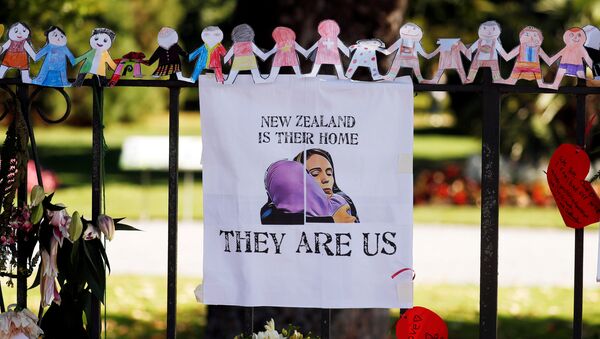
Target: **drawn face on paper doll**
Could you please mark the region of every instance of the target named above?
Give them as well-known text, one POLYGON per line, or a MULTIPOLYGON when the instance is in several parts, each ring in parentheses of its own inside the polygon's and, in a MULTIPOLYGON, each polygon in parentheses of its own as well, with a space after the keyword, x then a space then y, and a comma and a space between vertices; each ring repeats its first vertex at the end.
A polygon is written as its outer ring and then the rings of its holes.
POLYGON ((410 40, 419 41, 421 40, 423 36, 423 32, 421 28, 415 24, 413 23, 406 23, 400 28, 399 32, 402 39, 410 40))
POLYGON ((294 42, 296 38, 295 32, 291 29, 287 27, 281 27, 281 26, 275 28, 272 33, 272 36, 275 42, 280 45, 283 45, 294 42))
POLYGON ((105 51, 109 49, 112 45, 112 43, 115 37, 115 33, 109 29, 103 28, 94 29, 90 38, 90 46, 94 49, 101 51, 105 51))
POLYGON ((30 30, 28 26, 26 24, 19 22, 18 22, 14 24, 9 28, 8 36, 11 41, 19 42, 28 39, 30 34, 30 30))
POLYGON ((214 46, 219 43, 223 40, 223 33, 219 27, 215 26, 209 26, 205 28, 204 28, 201 34, 201 37, 204 43, 210 47, 214 46))
POLYGON ((385 45, 381 40, 377 39, 363 39, 357 41, 356 44, 359 48, 365 48, 371 50, 375 50, 379 48, 385 48, 385 45))
POLYGON ((173 29, 169 27, 163 27, 159 32, 157 37, 158 43, 159 46, 165 49, 167 49, 174 45, 178 42, 178 36, 177 32, 173 29))
POLYGON ((254 38, 255 34, 253 30, 249 25, 245 24, 241 24, 237 26, 232 30, 232 34, 231 36, 234 43, 239 42, 250 42, 254 40, 254 38))
POLYGON ((48 44, 56 46, 64 46, 67 44, 67 40, 65 32, 60 28, 56 26, 51 26, 45 33, 47 42, 48 44))
POLYGON ((534 47, 541 46, 543 40, 543 36, 540 30, 536 28, 531 26, 527 26, 519 33, 520 44, 534 47))
POLYGON ((567 46, 583 46, 586 40, 586 35, 582 28, 571 28, 564 33, 563 38, 564 41, 567 46))
POLYGON ((488 21, 483 23, 482 23, 479 28, 478 33, 479 38, 484 39, 496 39, 500 36, 501 30, 499 24, 495 21, 488 21))
POLYGON ((328 20, 321 21, 318 26, 318 33, 323 37, 334 38, 338 36, 340 32, 340 28, 338 24, 333 20, 328 19, 328 20))
POLYGON ((542 35, 542 31, 536 28, 531 26, 526 26, 528 27, 523 28, 519 34, 519 41, 522 45, 534 47, 542 46, 542 41, 544 41, 544 36, 542 35))

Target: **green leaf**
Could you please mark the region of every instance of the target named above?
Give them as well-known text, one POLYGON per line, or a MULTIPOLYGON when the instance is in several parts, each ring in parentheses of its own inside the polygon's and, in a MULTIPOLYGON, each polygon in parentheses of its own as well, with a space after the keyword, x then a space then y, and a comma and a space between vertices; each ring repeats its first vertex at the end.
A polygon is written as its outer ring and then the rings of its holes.
POLYGON ((73 247, 72 249, 70 258, 71 262, 71 266, 76 268, 77 266, 78 268, 79 258, 79 248, 80 240, 77 240, 73 242, 73 247))
POLYGON ((32 224, 38 224, 41 220, 43 216, 43 212, 44 210, 42 205, 40 204, 36 204, 38 205, 34 205, 31 211, 31 220, 32 224))
POLYGON ((141 231, 141 230, 129 225, 121 223, 115 223, 115 230, 133 231, 141 231))
POLYGON ((72 214, 71 223, 69 227, 69 239, 73 242, 77 241, 80 238, 83 231, 83 225, 82 220, 80 214, 76 211, 72 214))
POLYGON ((104 246, 101 244, 100 243, 99 250, 99 251, 101 254, 108 269, 109 273, 109 275, 111 270, 109 262, 104 246))
POLYGON ((40 185, 36 185, 31 189, 30 199, 32 206, 37 206, 41 204, 45 197, 45 193, 43 187, 39 186, 40 185))
POLYGON ((33 289, 39 286, 41 281, 41 269, 42 265, 40 264, 38 267, 36 275, 32 284, 29 288, 29 289, 33 289))

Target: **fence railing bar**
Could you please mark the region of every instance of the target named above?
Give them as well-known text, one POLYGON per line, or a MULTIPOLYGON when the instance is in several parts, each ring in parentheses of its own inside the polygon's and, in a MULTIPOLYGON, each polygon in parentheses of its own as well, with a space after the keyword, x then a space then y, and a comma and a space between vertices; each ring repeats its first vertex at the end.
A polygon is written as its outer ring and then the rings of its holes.
POLYGON ((174 339, 176 336, 176 312, 177 300, 176 296, 177 286, 177 247, 178 225, 178 158, 179 124, 179 102, 180 88, 172 86, 169 90, 169 168, 168 191, 168 271, 167 284, 167 338, 174 339))
MULTIPOLYGON (((582 318, 583 312, 583 262, 584 240, 584 229, 575 229, 574 246, 574 288, 573 311, 573 339, 582 339, 582 330, 583 322, 582 318)), ((576 97, 576 144, 582 147, 585 145, 586 113, 586 94, 578 94, 576 97)), ((586 88, 583 80, 578 79, 579 88, 586 88)))
MULTIPOLYGON (((103 130, 102 112, 103 106, 104 94, 104 89, 99 85, 95 75, 90 82, 93 94, 92 125, 92 166, 91 170, 92 182, 92 220, 95 222, 101 212, 102 206, 102 166, 103 130)), ((91 307, 91 314, 88 323, 88 333, 92 339, 99 339, 101 336, 101 304, 97 297, 92 294, 91 307)))
MULTIPOLYGON (((27 257, 25 253, 18 249, 17 256, 17 303, 18 307, 27 307, 27 257)), ((24 119, 28 119, 29 115, 29 85, 19 85, 16 89, 16 95, 20 105, 21 113, 24 119)), ((18 186, 17 195, 18 208, 26 204, 27 204, 27 168, 26 166, 18 186)), ((17 240, 20 245, 24 240, 22 232, 18 232, 17 236, 17 240)))
POLYGON ((321 309, 321 339, 330 339, 331 337, 331 316, 332 310, 330 309, 321 309))
POLYGON ((497 338, 498 272, 498 217, 499 159, 500 128, 499 124, 501 96, 497 86, 492 85, 490 71, 486 70, 483 81, 482 132, 482 157, 481 176, 482 180, 481 199, 481 227, 480 262, 480 308, 479 339, 493 339, 497 338))

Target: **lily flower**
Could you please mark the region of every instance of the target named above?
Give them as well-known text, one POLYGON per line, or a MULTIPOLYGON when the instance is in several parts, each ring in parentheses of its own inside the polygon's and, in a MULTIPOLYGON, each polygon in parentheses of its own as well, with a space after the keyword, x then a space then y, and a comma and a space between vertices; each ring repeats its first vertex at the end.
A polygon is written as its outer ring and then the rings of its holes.
MULTIPOLYGON (((50 219, 50 223, 54 228, 53 233, 55 238, 58 242, 61 247, 62 247, 64 237, 65 238, 69 239, 69 234, 68 230, 71 222, 71 218, 68 214, 65 207, 64 209, 57 211, 48 211, 48 216, 50 219)), ((56 206, 64 207, 60 204, 56 206)))
POLYGON ((100 230, 105 236, 109 241, 111 241, 114 235, 115 229, 115 225, 113 219, 109 216, 102 214, 101 213, 98 217, 98 221, 97 222, 100 230))
POLYGON ((56 283, 56 279, 58 275, 57 260, 58 244, 59 246, 58 239, 51 239, 51 243, 50 254, 46 250, 42 250, 42 278, 40 283, 42 303, 42 307, 50 306, 53 301, 60 305, 61 300, 56 283))
POLYGON ((87 222, 87 226, 83 234, 83 239, 86 240, 91 240, 99 238, 99 232, 97 228, 91 222, 87 222))

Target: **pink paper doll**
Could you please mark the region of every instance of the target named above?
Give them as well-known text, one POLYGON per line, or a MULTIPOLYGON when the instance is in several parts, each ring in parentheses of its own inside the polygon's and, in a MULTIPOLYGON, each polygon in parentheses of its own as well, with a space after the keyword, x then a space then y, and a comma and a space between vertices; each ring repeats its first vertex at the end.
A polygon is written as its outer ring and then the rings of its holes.
POLYGON ((297 76, 301 76, 301 74, 297 52, 301 53, 306 58, 308 55, 307 51, 295 41, 296 37, 295 33, 292 29, 285 27, 276 27, 271 34, 276 43, 272 50, 267 53, 267 57, 273 54, 275 54, 269 77, 267 79, 268 83, 274 81, 278 75, 281 67, 292 67, 297 76))
POLYGON ((498 52, 506 61, 508 56, 501 44, 499 38, 501 31, 500 25, 495 21, 488 21, 481 24, 478 31, 479 39, 470 46, 469 51, 471 54, 475 52, 468 74, 466 83, 472 83, 480 67, 487 67, 491 68, 493 81, 496 82, 502 79, 500 74, 498 62, 498 52))
POLYGON ((434 54, 439 51, 439 55, 438 68, 434 77, 430 80, 425 80, 421 83, 430 84, 437 84, 445 70, 452 69, 456 70, 460 77, 462 83, 466 83, 466 75, 461 58, 461 52, 470 60, 470 54, 468 50, 460 40, 459 38, 442 38, 444 39, 437 39, 438 49, 432 53, 434 54))
POLYGON ((318 32, 321 37, 307 52, 309 54, 316 50, 316 56, 312 71, 306 77, 315 77, 318 73, 321 65, 326 64, 334 65, 339 79, 345 79, 338 48, 344 55, 349 56, 349 48, 339 39, 340 27, 334 20, 324 20, 319 23, 318 28, 318 32))
POLYGON ((559 52, 550 59, 549 64, 552 64, 560 59, 559 67, 554 82, 547 87, 557 90, 562 79, 565 75, 585 79, 585 67, 584 62, 591 67, 593 62, 584 47, 586 40, 586 35, 583 29, 576 27, 568 29, 564 34, 563 39, 566 46, 559 52))
POLYGON ((358 67, 365 67, 370 69, 371 76, 373 80, 380 80, 384 78, 379 72, 377 62, 376 52, 378 51, 383 53, 385 45, 380 39, 365 39, 361 40, 358 40, 355 45, 350 46, 350 50, 354 52, 351 60, 346 72, 346 77, 351 79, 358 67))
POLYGON ((31 45, 30 34, 30 28, 24 23, 18 22, 9 27, 8 36, 9 40, 3 44, 0 50, 0 53, 4 53, 4 57, 0 66, 0 79, 4 78, 6 71, 11 68, 19 69, 21 73, 21 79, 23 83, 31 83, 31 80, 29 72, 29 58, 36 59, 36 54, 31 45))
POLYGON ((406 23, 399 30, 400 37, 394 44, 383 52, 387 55, 397 51, 389 71, 384 80, 394 80, 401 68, 408 68, 412 69, 419 83, 424 80, 421 74, 419 65, 418 54, 428 59, 434 56, 436 52, 430 53, 429 54, 425 52, 420 43, 423 36, 423 32, 420 27, 413 23, 406 23))
POLYGON ((240 24, 233 29, 232 34, 232 39, 234 43, 227 53, 224 58, 224 62, 228 62, 233 57, 233 63, 229 74, 224 83, 227 84, 232 84, 240 71, 250 70, 255 83, 263 83, 267 81, 260 75, 255 55, 259 56, 263 61, 267 58, 266 54, 253 43, 255 34, 253 30, 248 24, 240 24))
POLYGON ((520 31, 519 36, 520 44, 508 53, 507 60, 517 57, 513 69, 509 78, 505 80, 501 80, 495 81, 498 83, 514 85, 519 79, 530 80, 536 80, 539 87, 548 88, 548 86, 543 82, 541 70, 540 58, 548 64, 550 59, 541 47, 543 36, 542 32, 538 29, 531 26, 527 26, 520 31))

